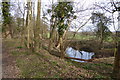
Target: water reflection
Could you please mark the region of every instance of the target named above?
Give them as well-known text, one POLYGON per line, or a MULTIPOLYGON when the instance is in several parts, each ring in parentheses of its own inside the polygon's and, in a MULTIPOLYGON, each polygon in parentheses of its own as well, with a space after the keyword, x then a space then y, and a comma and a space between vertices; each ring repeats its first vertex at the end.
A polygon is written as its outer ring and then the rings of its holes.
MULTIPOLYGON (((70 57, 78 58, 83 59, 91 59, 94 54, 95 53, 91 53, 83 51, 76 50, 71 47, 68 47, 66 50, 67 55, 70 57)), ((84 62, 86 61, 75 60, 74 61, 80 62, 84 62)))

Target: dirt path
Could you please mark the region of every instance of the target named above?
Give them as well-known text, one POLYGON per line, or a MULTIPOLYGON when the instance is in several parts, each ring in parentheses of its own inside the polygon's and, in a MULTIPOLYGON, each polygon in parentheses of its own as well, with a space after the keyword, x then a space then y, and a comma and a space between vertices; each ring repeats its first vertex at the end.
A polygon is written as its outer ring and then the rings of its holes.
POLYGON ((9 52, 9 48, 8 50, 4 44, 3 42, 2 51, 2 78, 18 78, 19 72, 19 70, 16 65, 16 61, 15 57, 13 57, 9 52))

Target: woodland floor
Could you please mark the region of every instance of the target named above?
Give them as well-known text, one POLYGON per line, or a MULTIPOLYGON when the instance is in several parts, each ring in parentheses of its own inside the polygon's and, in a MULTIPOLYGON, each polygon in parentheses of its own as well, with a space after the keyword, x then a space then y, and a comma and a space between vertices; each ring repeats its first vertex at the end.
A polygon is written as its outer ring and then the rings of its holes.
POLYGON ((71 61, 72 60, 61 59, 58 57, 52 55, 48 53, 48 51, 41 49, 39 53, 35 53, 31 52, 24 48, 20 46, 21 42, 18 40, 3 40, 2 53, 2 60, 3 74, 3 78, 109 78, 109 80, 112 72, 113 63, 114 59, 113 57, 105 58, 96 59, 95 61, 87 63, 83 63, 71 61))
POLYGON ((7 47, 6 44, 3 43, 2 46, 2 77, 5 78, 17 78, 19 74, 19 70, 17 66, 16 65, 16 57, 12 55, 9 51, 10 48, 7 47))

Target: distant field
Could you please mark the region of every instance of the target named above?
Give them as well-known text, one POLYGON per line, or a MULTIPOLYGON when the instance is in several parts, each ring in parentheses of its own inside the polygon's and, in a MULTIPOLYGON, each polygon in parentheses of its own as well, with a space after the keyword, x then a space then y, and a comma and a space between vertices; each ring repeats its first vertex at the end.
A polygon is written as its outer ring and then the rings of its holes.
MULTIPOLYGON (((85 40, 94 39, 96 37, 94 36, 88 35, 76 34, 74 38, 74 39, 85 40)), ((70 38, 74 37, 72 36, 68 37, 70 38)))
MULTIPOLYGON (((68 39, 72 39, 83 40, 87 40, 96 39, 98 38, 94 35, 88 35, 80 34, 76 34, 74 38, 73 35, 74 34, 68 34, 68 39)), ((110 36, 106 38, 105 41, 108 42, 113 42, 113 38, 110 36)))

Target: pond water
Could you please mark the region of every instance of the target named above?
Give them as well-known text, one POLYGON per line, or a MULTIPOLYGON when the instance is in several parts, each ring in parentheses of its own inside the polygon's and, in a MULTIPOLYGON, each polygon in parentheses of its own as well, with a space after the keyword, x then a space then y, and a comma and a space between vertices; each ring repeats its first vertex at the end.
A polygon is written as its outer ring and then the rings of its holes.
MULTIPOLYGON (((70 57, 78 58, 83 59, 87 59, 85 60, 90 59, 91 59, 94 54, 93 52, 88 53, 90 52, 88 52, 76 50, 71 47, 68 47, 66 50, 67 55, 70 57)), ((80 62, 84 62, 86 61, 75 60, 71 59, 74 61, 80 62)))

